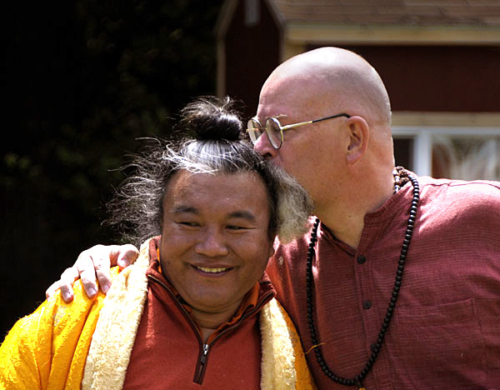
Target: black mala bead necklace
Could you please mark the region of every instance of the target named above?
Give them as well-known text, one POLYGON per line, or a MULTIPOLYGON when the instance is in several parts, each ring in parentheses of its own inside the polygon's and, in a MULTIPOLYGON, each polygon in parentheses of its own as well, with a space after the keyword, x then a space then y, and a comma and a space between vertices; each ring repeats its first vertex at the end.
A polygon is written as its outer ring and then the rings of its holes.
POLYGON ((311 240, 308 249, 306 280, 307 302, 307 312, 310 335, 317 361, 324 374, 334 382, 346 386, 357 386, 359 390, 365 390, 362 384, 362 382, 373 366, 379 354, 395 308, 401 286, 403 272, 409 246, 413 233, 418 204, 420 199, 420 192, 418 180, 401 167, 397 167, 393 172, 395 185, 394 193, 397 193, 406 182, 410 181, 413 186, 413 197, 410 208, 410 214, 408 219, 406 232, 401 251, 394 285, 389 305, 376 341, 373 346, 371 356, 369 357, 365 366, 358 375, 352 378, 344 378, 333 373, 324 360, 317 334, 314 319, 313 288, 312 262, 315 255, 315 247, 317 240, 317 233, 320 221, 319 218, 315 221, 311 235, 311 240))

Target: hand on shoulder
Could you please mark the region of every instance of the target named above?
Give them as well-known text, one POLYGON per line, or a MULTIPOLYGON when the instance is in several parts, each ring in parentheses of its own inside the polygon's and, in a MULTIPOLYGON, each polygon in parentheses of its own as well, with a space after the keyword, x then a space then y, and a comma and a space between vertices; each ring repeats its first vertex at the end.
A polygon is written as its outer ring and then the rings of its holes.
POLYGON ((73 285, 76 280, 81 279, 86 293, 90 297, 96 296, 99 287, 105 294, 110 289, 111 283, 110 268, 113 266, 118 266, 122 269, 127 267, 135 262, 139 254, 138 248, 130 244, 125 245, 97 245, 80 253, 74 265, 66 269, 62 274, 60 280, 52 284, 46 291, 46 297, 49 298, 59 289, 61 289, 61 294, 65 302, 70 302, 74 299, 73 285))

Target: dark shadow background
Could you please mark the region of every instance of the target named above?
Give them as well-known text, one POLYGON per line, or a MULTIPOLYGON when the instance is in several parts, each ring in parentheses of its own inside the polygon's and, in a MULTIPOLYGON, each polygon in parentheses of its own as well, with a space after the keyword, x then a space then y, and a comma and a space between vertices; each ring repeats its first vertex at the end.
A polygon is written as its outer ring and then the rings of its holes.
POLYGON ((119 240, 110 229, 100 225, 105 216, 104 206, 123 177, 116 169, 125 162, 124 155, 141 149, 140 137, 168 134, 177 111, 195 96, 215 93, 215 43, 214 28, 222 0, 177 0, 151 1, 73 0, 46 2, 11 2, 3 14, 1 86, 3 94, 0 157, 0 189, 1 219, 0 242, 0 334, 1 340, 17 319, 33 311, 45 298, 45 290, 73 262, 81 251, 97 243, 115 243, 119 240))

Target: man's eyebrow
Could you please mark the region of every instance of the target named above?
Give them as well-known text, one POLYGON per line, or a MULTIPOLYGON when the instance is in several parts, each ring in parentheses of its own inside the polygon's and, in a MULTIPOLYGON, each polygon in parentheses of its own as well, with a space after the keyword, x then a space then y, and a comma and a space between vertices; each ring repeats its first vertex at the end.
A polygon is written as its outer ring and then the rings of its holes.
POLYGON ((179 206, 175 206, 171 211, 173 213, 189 213, 199 215, 199 210, 193 207, 189 206, 181 205, 177 205, 179 206))
POLYGON ((256 221, 256 219, 253 213, 246 211, 242 210, 240 211, 236 211, 229 214, 229 218, 240 218, 245 219, 249 221, 254 222, 256 221))
POLYGON ((284 114, 276 114, 278 115, 274 115, 273 118, 277 118, 276 119, 288 117, 288 115, 284 114))
MULTIPOLYGON (((231 213, 228 216, 228 218, 238 218, 245 219, 249 221, 254 222, 256 221, 256 218, 254 214, 248 211, 243 210, 239 210, 231 213)), ((175 207, 170 211, 173 213, 189 213, 194 214, 199 216, 200 212, 197 208, 189 206, 181 205, 175 207)))

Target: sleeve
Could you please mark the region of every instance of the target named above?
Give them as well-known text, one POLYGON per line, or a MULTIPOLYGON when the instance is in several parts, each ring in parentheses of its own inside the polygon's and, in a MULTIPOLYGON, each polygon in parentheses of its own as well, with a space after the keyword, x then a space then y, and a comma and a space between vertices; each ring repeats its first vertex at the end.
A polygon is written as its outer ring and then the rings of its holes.
POLYGON ((19 320, 10 331, 6 337, 0 348, 0 389, 38 389, 47 388, 50 369, 51 351, 51 318, 54 312, 54 304, 55 298, 50 301, 45 301, 34 313, 19 320))
POLYGON ((19 320, 10 331, 0 347, 0 389, 57 389, 80 388, 86 358, 101 306, 105 296, 101 293, 91 299, 87 297, 79 280, 74 286, 75 296, 73 302, 66 304, 62 299, 59 293, 40 305, 35 312, 19 320))

